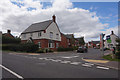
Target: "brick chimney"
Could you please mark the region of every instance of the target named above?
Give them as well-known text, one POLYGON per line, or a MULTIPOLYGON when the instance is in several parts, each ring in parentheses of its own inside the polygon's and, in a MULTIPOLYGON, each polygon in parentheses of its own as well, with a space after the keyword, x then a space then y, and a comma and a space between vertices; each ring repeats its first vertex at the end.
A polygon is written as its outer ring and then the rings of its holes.
POLYGON ((115 34, 113 33, 115 32, 111 31, 111 35, 115 34))
POLYGON ((7 30, 7 33, 10 34, 11 34, 11 30, 7 30))
POLYGON ((53 14, 52 19, 55 23, 56 21, 56 16, 54 15, 53 14))

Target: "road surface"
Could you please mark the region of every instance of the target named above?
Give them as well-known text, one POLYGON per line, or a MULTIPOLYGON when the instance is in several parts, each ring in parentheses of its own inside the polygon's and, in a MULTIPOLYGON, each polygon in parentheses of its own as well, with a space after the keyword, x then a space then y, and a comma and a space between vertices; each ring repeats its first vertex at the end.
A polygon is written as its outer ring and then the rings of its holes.
POLYGON ((118 78, 118 71, 116 69, 112 69, 107 67, 96 65, 92 63, 85 62, 82 58, 91 56, 96 57, 97 57, 101 56, 101 52, 97 49, 89 49, 88 53, 79 53, 73 52, 55 53, 51 53, 36 55, 21 54, 17 54, 10 52, 3 52, 2 55, 2 64, 0 64, 0 67, 2 67, 2 77, 5 78, 22 78, 20 79, 29 78, 118 78))

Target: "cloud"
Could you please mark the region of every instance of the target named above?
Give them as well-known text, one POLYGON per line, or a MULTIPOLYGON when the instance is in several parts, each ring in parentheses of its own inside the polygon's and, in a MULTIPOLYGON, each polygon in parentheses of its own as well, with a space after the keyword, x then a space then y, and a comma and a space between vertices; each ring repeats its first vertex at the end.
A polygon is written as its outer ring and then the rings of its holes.
POLYGON ((99 16, 100 19, 110 19, 110 17, 105 17, 99 16))
POLYGON ((0 9, 2 13, 2 19, 1 17, 0 21, 2 28, 2 30, 3 32, 8 29, 11 29, 13 34, 16 35, 20 35, 21 32, 25 30, 28 26, 34 23, 43 21, 47 20, 52 19, 52 15, 55 14, 56 16, 58 25, 61 31, 61 32, 66 33, 74 33, 76 38, 77 37, 85 36, 86 41, 87 41, 91 38, 98 38, 100 33, 101 33, 101 30, 107 27, 109 27, 109 25, 108 23, 102 24, 99 19, 101 18, 95 14, 97 13, 93 12, 89 12, 91 11, 87 10, 80 8, 73 8, 73 4, 68 0, 56 0, 52 2, 52 6, 50 6, 44 9, 43 6, 40 1, 26 0, 20 1, 21 0, 13 0, 19 3, 23 4, 25 5, 20 7, 10 2, 12 1, 8 0, 2 0, 2 3, 0 3, 0 9), (35 8, 37 9, 35 10, 33 10, 29 11, 26 9, 30 7, 35 8))
POLYGON ((98 9, 98 7, 94 7, 92 6, 91 5, 90 10, 94 10, 98 9))

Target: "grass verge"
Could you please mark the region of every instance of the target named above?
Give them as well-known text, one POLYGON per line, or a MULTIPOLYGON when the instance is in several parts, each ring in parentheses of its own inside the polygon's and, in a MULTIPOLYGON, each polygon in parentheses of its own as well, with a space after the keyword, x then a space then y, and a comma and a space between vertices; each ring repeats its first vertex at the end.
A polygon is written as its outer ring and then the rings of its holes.
POLYGON ((114 58, 116 59, 112 59, 111 55, 107 55, 102 57, 104 58, 104 59, 112 61, 119 61, 120 63, 120 59, 114 58))

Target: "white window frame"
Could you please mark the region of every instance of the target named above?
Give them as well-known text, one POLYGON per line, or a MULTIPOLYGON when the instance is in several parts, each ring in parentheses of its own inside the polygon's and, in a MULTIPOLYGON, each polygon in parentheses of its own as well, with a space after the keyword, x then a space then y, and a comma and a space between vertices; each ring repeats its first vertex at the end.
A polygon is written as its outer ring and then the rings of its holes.
POLYGON ((50 32, 50 33, 49 37, 52 38, 53 38, 53 32, 50 32))
POLYGON ((42 32, 40 32, 42 31, 38 32, 38 37, 41 37, 42 36, 42 32))
POLYGON ((50 48, 54 48, 54 43, 48 43, 48 47, 50 48))
POLYGON ((59 39, 59 34, 56 34, 56 39, 59 39))
POLYGON ((38 45, 40 49, 41 47, 41 42, 38 42, 38 45))

